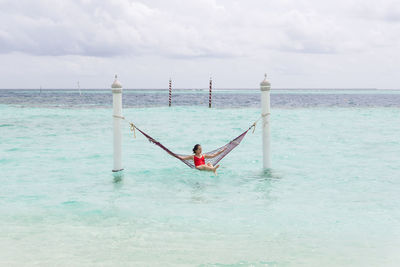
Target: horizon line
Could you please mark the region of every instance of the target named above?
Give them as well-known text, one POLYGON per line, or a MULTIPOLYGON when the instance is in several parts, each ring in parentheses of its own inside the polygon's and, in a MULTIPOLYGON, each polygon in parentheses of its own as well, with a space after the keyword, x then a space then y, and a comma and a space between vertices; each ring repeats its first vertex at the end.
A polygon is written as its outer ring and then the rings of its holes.
MULTIPOLYGON (((298 87, 294 88, 285 88, 281 87, 279 88, 271 88, 271 91, 278 90, 400 90, 400 88, 370 88, 354 87, 350 87, 346 88, 344 87, 338 88, 330 87, 332 88, 324 87, 302 88, 298 87)), ((111 90, 111 88, 86 88, 82 89, 74 88, 46 88, 40 87, 42 88, 0 88, 0 90, 75 90, 79 91, 88 90, 111 90)), ((258 88, 213 88, 213 90, 261 90, 258 88)), ((123 90, 168 90, 168 88, 123 88, 123 90)), ((203 88, 173 88, 173 90, 208 90, 210 89, 205 87, 203 88)))

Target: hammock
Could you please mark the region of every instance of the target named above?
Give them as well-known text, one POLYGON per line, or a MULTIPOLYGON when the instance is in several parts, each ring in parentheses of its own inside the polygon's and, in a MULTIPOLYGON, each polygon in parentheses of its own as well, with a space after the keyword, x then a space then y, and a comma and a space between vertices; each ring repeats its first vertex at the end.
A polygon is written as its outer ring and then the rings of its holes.
MULTIPOLYGON (((237 146, 241 143, 242 140, 248 132, 249 130, 253 128, 253 134, 255 129, 256 124, 264 115, 264 114, 258 119, 245 131, 225 145, 204 154, 210 155, 214 154, 219 153, 218 155, 212 158, 206 158, 205 161, 206 163, 210 163, 214 166, 220 161, 237 146)), ((128 122, 132 131, 134 132, 134 136, 136 137, 135 133, 135 129, 145 136, 148 140, 150 142, 158 146, 165 151, 170 155, 178 159, 191 168, 195 168, 193 160, 185 160, 181 158, 189 155, 175 153, 170 150, 169 149, 146 133, 144 132, 131 122, 128 122)), ((114 117, 126 120, 124 117, 114 115, 114 117)))

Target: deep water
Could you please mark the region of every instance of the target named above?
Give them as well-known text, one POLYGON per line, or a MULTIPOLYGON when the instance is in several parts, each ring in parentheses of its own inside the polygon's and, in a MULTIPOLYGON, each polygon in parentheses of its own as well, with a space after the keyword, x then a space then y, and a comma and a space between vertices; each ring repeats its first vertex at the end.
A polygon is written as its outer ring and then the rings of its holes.
MULTIPOLYGON (((400 107, 400 90, 335 90, 314 89, 310 90, 272 90, 271 106, 277 108, 338 107, 400 107)), ((10 104, 23 106, 50 107, 72 107, 76 108, 91 107, 109 107, 113 104, 110 95, 110 90, 83 90, 81 96, 77 90, 48 90, 0 90, 0 104, 10 104)), ((213 107, 222 108, 252 107, 257 108, 260 106, 260 90, 217 90, 213 92, 212 103, 213 107)), ((123 103, 124 107, 161 107, 168 105, 168 90, 130 90, 124 89, 123 103)), ((174 90, 172 96, 172 106, 203 106, 208 107, 209 95, 208 90, 196 89, 189 90, 174 90)))

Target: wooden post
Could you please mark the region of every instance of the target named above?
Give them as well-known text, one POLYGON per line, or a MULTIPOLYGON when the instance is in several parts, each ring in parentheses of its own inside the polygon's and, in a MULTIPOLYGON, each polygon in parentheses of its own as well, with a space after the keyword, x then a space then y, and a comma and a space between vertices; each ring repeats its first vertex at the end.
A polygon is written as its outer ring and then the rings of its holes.
POLYGON ((212 106, 212 79, 210 76, 209 89, 209 108, 213 107, 212 106))
POLYGON ((265 74, 265 76, 264 80, 260 83, 261 95, 261 99, 262 113, 261 111, 262 119, 262 139, 263 159, 263 168, 265 169, 269 169, 270 167, 270 89, 271 85, 270 84, 267 80, 267 74, 265 74))
POLYGON ((171 81, 171 77, 169 80, 169 107, 171 107, 172 92, 172 88, 171 84, 172 82, 171 81))
POLYGON ((117 173, 123 170, 122 165, 122 133, 121 129, 122 111, 122 87, 121 83, 117 80, 117 75, 115 75, 115 79, 112 85, 113 103, 113 162, 114 162, 112 172, 117 173))

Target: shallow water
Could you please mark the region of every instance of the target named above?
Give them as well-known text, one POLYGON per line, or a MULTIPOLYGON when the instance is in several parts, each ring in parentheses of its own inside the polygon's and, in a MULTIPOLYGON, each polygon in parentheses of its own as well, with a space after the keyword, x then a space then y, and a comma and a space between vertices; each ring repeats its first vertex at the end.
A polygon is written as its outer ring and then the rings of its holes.
MULTIPOLYGON (((192 170, 149 142, 139 134, 135 140, 127 124, 124 130, 123 164, 125 168, 122 180, 115 180, 112 174, 112 124, 111 109, 104 105, 99 108, 74 104, 74 108, 56 107, 57 103, 37 107, 37 103, 0 104, 0 182, 0 265, 5 266, 35 265, 44 266, 82 266, 95 265, 146 266, 163 265, 238 266, 398 266, 400 257, 397 251, 400 244, 400 161, 400 109, 396 107, 342 107, 284 108, 277 106, 272 110, 271 124, 272 136, 272 171, 265 174, 261 168, 261 132, 259 127, 222 161, 218 176, 192 170)), ((189 153, 194 143, 202 143, 204 150, 210 150, 225 143, 246 129, 259 115, 259 109, 254 106, 235 108, 228 104, 222 108, 211 109, 195 106, 137 108, 124 108, 124 115, 172 150, 181 153, 189 153)))

